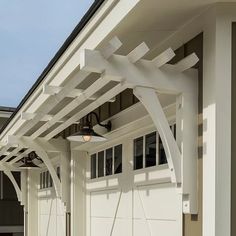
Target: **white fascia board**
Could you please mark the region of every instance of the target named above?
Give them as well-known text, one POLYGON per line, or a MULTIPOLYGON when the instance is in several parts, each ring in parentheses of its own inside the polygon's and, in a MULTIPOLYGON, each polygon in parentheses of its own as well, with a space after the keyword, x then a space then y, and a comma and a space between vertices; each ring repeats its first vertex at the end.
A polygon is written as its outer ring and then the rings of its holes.
POLYGON ((13 135, 26 121, 21 121, 20 116, 21 112, 35 112, 39 107, 42 104, 41 99, 43 98, 38 99, 39 104, 35 106, 35 102, 42 92, 42 85, 46 84, 54 86, 59 86, 73 73, 79 68, 79 62, 80 54, 85 48, 92 49, 96 49, 102 42, 117 26, 128 14, 136 5, 140 0, 112 0, 110 1, 106 1, 103 6, 101 6, 95 14, 73 42, 71 44, 44 79, 41 86, 38 87, 28 100, 23 106, 19 112, 12 120, 8 126, 0 136, 0 140, 4 140, 9 131, 13 135))
POLYGON ((0 117, 3 118, 9 118, 11 116, 12 112, 0 111, 0 117))

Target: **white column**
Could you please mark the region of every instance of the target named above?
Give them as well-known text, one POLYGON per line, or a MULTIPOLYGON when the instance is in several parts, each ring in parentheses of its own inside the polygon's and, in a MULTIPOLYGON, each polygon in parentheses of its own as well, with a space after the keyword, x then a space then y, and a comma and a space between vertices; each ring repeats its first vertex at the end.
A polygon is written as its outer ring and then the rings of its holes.
POLYGON ((230 236, 230 218, 231 204, 230 200, 231 190, 231 127, 231 23, 228 16, 224 16, 223 11, 220 5, 217 5, 208 12, 209 21, 206 23, 204 31, 204 46, 203 96, 203 236, 230 236))
POLYGON ((71 236, 85 236, 86 234, 86 188, 85 184, 86 174, 86 166, 88 158, 87 152, 83 151, 72 151, 71 154, 71 236))
POLYGON ((38 176, 39 176, 37 171, 29 171, 28 174, 28 197, 27 211, 28 209, 27 220, 27 234, 25 235, 32 236, 30 235, 38 236, 38 189, 37 185, 39 181, 38 180, 38 176))

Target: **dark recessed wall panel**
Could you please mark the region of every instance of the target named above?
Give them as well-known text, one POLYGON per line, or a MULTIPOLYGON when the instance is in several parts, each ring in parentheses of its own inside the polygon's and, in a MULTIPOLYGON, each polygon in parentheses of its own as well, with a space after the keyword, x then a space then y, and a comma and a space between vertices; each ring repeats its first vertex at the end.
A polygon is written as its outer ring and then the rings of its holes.
POLYGON ((109 103, 107 102, 105 103, 101 106, 100 107, 100 121, 103 121, 109 118, 110 116, 110 114, 109 103))
POLYGON ((120 112, 121 106, 120 104, 121 100, 121 94, 119 94, 114 98, 116 99, 115 102, 111 103, 110 104, 110 110, 111 116, 112 116, 120 112))
POLYGON ((127 89, 121 93, 121 110, 123 110, 133 105, 134 104, 133 93, 132 89, 127 89))
POLYGON ((232 108, 231 127, 232 130, 231 135, 231 186, 231 236, 236 235, 236 223, 235 225, 236 219, 236 170, 235 172, 236 164, 236 121, 235 123, 236 117, 236 23, 235 21, 232 25, 232 93, 232 97, 231 110, 232 108))

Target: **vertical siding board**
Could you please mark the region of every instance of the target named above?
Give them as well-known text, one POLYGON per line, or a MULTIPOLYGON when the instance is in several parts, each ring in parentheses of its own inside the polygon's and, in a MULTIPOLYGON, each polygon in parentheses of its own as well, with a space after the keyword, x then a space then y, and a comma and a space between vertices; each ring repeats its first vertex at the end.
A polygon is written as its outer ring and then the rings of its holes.
POLYGON ((100 108, 100 121, 103 121, 109 118, 109 103, 107 102, 103 104, 100 108))
POLYGON ((120 112, 121 97, 121 96, 119 93, 116 97, 116 98, 115 102, 111 103, 110 104, 110 115, 112 116, 120 112))
POLYGON ((236 200, 235 202, 236 196, 236 174, 235 170, 236 166, 236 147, 235 143, 236 139, 236 122, 235 124, 236 116, 236 22, 233 22, 232 25, 232 95, 231 102, 232 100, 231 107, 232 111, 231 116, 231 125, 232 129, 231 136, 231 184, 231 235, 236 235, 236 226, 235 222, 236 218, 236 200))

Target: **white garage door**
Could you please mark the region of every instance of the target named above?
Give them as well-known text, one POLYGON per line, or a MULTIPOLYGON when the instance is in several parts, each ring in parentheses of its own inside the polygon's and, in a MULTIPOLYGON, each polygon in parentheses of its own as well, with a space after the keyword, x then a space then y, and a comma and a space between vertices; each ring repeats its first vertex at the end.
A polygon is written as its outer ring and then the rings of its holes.
POLYGON ((182 231, 181 229, 182 225, 181 200, 177 194, 175 188, 168 184, 157 184, 159 185, 145 186, 141 187, 128 192, 119 192, 115 190, 96 192, 91 193, 91 236, 119 236, 123 235, 146 236, 152 235, 169 236, 175 236, 182 235, 182 231))
POLYGON ((38 192, 38 212, 39 236, 65 236, 66 234, 66 229, 65 231, 66 223, 65 209, 64 205, 61 200, 56 197, 56 195, 55 190, 52 183, 52 180, 48 171, 40 173, 40 188, 38 192))
POLYGON ((62 204, 60 199, 48 197, 46 198, 41 198, 39 201, 39 236, 64 236, 66 235, 65 228, 65 214, 63 210, 63 204, 62 204))
POLYGON ((154 134, 148 149, 144 146, 148 144, 147 139, 151 140, 150 136, 145 136, 143 142, 140 138, 137 144, 137 148, 132 149, 132 145, 123 142, 123 145, 121 169, 116 173, 117 168, 120 164, 119 155, 115 153, 117 148, 113 147, 112 158, 107 153, 109 154, 107 150, 91 155, 91 175, 92 179, 89 183, 88 212, 87 211, 89 227, 87 236, 178 236, 182 236, 182 199, 175 186, 170 182, 168 165, 160 157, 163 153, 160 141, 154 134), (149 155, 145 154, 135 149, 140 149, 151 154, 149 155), (134 151, 137 151, 136 160, 134 160, 135 156, 134 151), (161 161, 155 162, 154 157, 161 161), (101 170, 104 169, 104 177, 101 170), (136 162, 137 170, 134 168, 136 162), (144 167, 148 165, 148 168, 144 167))

